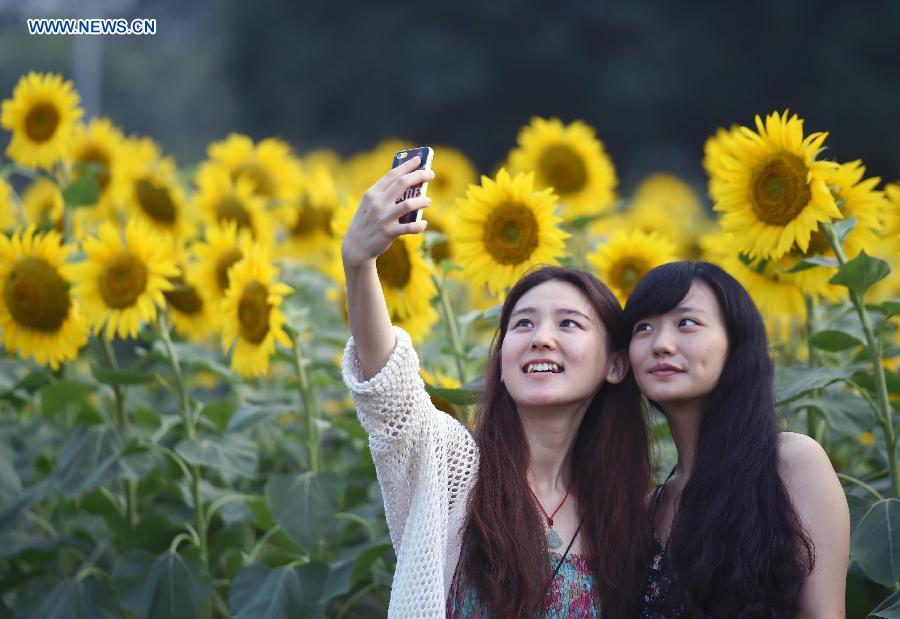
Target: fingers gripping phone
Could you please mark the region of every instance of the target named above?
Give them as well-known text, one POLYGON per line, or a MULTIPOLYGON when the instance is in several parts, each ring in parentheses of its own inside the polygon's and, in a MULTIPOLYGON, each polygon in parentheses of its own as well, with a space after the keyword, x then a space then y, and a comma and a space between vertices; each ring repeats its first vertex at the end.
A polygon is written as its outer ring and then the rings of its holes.
MULTIPOLYGON (((413 157, 420 156, 420 162, 418 170, 430 170, 432 164, 434 153, 433 149, 427 146, 423 146, 406 150, 402 150, 395 154, 392 164, 392 169, 404 163, 413 157)), ((417 197, 425 197, 428 183, 424 182, 413 186, 409 188, 397 199, 395 203, 399 203, 407 199, 417 197)), ((400 223, 411 223, 420 221, 422 216, 422 209, 418 209, 402 216, 399 220, 400 223)))

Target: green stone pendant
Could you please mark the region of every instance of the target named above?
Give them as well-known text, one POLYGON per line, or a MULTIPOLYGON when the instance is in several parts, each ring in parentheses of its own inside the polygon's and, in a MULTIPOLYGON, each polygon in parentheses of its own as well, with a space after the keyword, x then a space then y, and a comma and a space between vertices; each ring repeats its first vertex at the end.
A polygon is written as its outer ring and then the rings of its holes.
POLYGON ((556 549, 560 547, 562 543, 562 540, 559 534, 552 528, 547 531, 547 542, 550 549, 556 549))

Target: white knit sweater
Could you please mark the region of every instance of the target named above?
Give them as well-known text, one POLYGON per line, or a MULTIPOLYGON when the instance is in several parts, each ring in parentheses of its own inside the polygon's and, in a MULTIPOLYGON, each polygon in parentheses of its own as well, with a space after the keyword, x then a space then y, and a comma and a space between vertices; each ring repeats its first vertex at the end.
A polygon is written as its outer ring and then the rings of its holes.
POLYGON ((388 612, 388 618, 441 618, 446 616, 445 603, 459 558, 468 497, 478 469, 479 452, 471 433, 452 417, 434 407, 419 375, 419 361, 408 334, 399 327, 393 327, 397 343, 385 366, 369 380, 363 382, 354 339, 350 338, 345 349, 342 371, 362 424, 368 433, 371 452, 384 498, 386 518, 397 559, 388 612))

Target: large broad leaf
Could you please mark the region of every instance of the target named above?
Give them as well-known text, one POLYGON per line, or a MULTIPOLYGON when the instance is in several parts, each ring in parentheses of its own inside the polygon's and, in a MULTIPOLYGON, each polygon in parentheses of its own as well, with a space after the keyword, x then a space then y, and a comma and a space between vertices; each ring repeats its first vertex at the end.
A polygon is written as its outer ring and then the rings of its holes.
POLYGON ((814 346, 823 350, 831 352, 837 352, 864 345, 864 343, 855 337, 843 331, 837 330, 824 330, 816 333, 810 339, 810 343, 814 346))
POLYGON ((221 472, 233 475, 237 475, 252 479, 256 477, 258 458, 258 448, 255 442, 242 436, 234 434, 230 434, 220 438, 205 438, 194 440, 184 439, 176 446, 175 451, 191 464, 209 467, 221 472))
POLYGON ((862 398, 853 394, 831 390, 827 390, 818 397, 804 397, 792 402, 791 407, 796 410, 809 406, 815 407, 824 413, 830 429, 844 436, 854 438, 863 433, 872 430, 877 421, 870 405, 862 398))
POLYGON ((333 531, 337 523, 335 516, 339 509, 344 490, 344 480, 335 473, 329 472, 318 474, 308 472, 300 475, 276 475, 270 478, 265 487, 265 495, 273 518, 291 539, 302 549, 308 551, 313 550, 324 537, 333 531))
MULTIPOLYGON (((62 194, 65 204, 70 207, 79 207, 93 205, 99 200, 99 185, 96 177, 97 171, 90 169, 85 169, 81 176, 63 188, 62 194)), ((99 164, 93 164, 100 168, 99 164)))
POLYGON ((92 577, 82 579, 72 578, 59 582, 47 591, 48 583, 40 582, 31 587, 26 587, 17 594, 16 619, 114 619, 121 616, 109 585, 101 579, 92 577))
POLYGON ((4 503, 0 509, 0 532, 15 523, 24 511, 50 494, 53 488, 52 484, 50 480, 44 480, 18 494, 8 501, 4 503))
POLYGON ((4 441, 0 440, 0 500, 4 501, 9 497, 19 494, 22 490, 21 480, 19 475, 14 466, 13 460, 14 454, 4 441))
POLYGON ((41 409, 44 416, 49 416, 64 412, 72 407, 79 408, 84 405, 88 395, 96 390, 97 386, 93 384, 80 381, 65 380, 49 384, 41 390, 41 409))
POLYGON ((86 429, 78 429, 64 445, 53 474, 53 484, 67 498, 74 498, 86 491, 101 485, 114 469, 122 449, 118 435, 113 429, 103 426, 97 426, 86 429))
POLYGON ((890 268, 887 262, 878 258, 870 257, 863 249, 857 257, 844 264, 834 276, 830 279, 830 283, 847 287, 861 297, 873 285, 889 275, 890 268))
POLYGON ((870 614, 870 616, 879 617, 887 619, 900 619, 900 591, 895 592, 880 603, 870 614))
POLYGON ((859 367, 849 366, 842 368, 829 368, 825 367, 811 368, 803 366, 777 368, 775 376, 775 390, 776 402, 780 405, 789 402, 817 389, 821 389, 835 382, 848 379, 859 367))
POLYGON ((296 409, 285 405, 279 406, 261 405, 246 403, 241 405, 230 419, 227 426, 227 432, 233 432, 240 431, 256 425, 260 423, 268 423, 276 419, 285 413, 296 409))
POLYGON ((124 553, 116 563, 113 572, 113 586, 121 605, 142 619, 193 619, 196 615, 196 609, 211 593, 211 581, 203 571, 200 561, 194 556, 167 552, 157 557, 145 550, 131 550, 124 553))
POLYGON ((873 503, 859 521, 851 537, 851 556, 870 579, 886 586, 892 586, 900 577, 900 499, 891 498, 873 503))
POLYGON ((310 564, 297 568, 286 566, 273 569, 256 563, 241 570, 232 583, 229 594, 229 606, 235 619, 294 619, 317 618, 323 615, 325 607, 322 595, 328 576, 328 567, 322 564, 310 564))

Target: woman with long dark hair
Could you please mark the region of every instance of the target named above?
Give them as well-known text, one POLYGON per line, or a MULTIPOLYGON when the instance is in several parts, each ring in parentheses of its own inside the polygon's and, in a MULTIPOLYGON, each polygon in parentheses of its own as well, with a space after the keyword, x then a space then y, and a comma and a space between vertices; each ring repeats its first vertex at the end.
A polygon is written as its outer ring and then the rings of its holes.
POLYGON ((804 435, 778 431, 773 391, 773 371, 764 324, 747 291, 732 277, 715 265, 702 262, 677 262, 659 266, 645 275, 628 298, 625 313, 631 336, 629 355, 634 375, 645 397, 665 414, 679 455, 675 468, 651 496, 651 517, 657 545, 645 581, 642 617, 843 617, 845 584, 849 552, 849 514, 845 496, 827 455, 817 442, 804 435))
POLYGON ((432 178, 432 172, 415 171, 416 158, 386 174, 366 192, 350 224, 342 245, 352 337, 345 352, 343 374, 369 436, 397 561, 389 610, 390 617, 597 617, 632 617, 638 612, 643 560, 650 547, 646 493, 649 481, 647 424, 636 386, 628 368, 621 308, 612 293, 597 279, 579 270, 546 267, 527 274, 511 289, 504 304, 486 368, 483 398, 478 408, 475 433, 433 406, 418 373, 418 358, 406 332, 390 324, 375 261, 398 235, 422 233, 426 223, 398 224, 399 217, 429 203, 418 197, 394 204, 408 187, 432 178))

